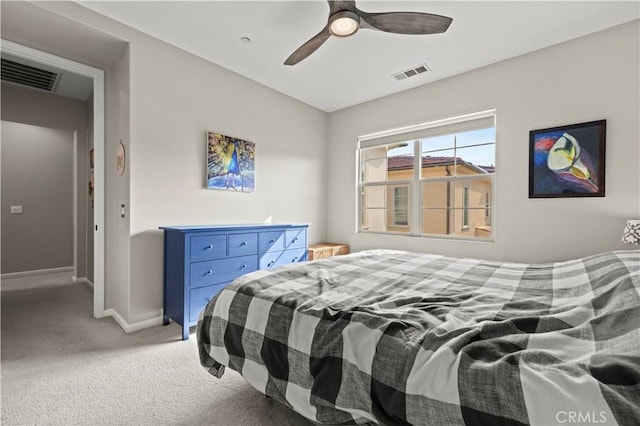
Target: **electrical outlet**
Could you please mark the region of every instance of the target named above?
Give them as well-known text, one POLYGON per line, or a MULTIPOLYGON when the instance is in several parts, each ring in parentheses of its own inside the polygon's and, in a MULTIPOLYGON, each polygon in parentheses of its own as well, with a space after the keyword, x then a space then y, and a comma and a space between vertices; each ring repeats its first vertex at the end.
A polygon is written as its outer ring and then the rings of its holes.
POLYGON ((10 209, 10 213, 13 214, 23 214, 23 207, 21 206, 11 206, 10 209))

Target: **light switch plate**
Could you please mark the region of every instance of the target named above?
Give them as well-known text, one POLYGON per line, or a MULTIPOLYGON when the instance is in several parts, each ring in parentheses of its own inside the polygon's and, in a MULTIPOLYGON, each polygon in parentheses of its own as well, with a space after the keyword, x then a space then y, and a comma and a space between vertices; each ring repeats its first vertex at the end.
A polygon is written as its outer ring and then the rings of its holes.
POLYGON ((21 206, 11 206, 10 209, 10 213, 13 214, 23 214, 23 207, 21 206))

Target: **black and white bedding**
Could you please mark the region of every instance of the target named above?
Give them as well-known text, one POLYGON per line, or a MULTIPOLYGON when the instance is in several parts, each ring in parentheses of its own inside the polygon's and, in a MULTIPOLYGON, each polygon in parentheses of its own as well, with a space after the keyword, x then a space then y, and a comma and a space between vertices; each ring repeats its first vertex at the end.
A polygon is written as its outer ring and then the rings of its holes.
POLYGON ((640 425, 640 251, 616 251, 565 262, 542 264, 507 263, 385 250, 374 250, 251 273, 234 281, 206 306, 199 319, 197 335, 201 364, 219 378, 227 366, 239 372, 251 385, 317 423, 363 423, 433 425, 465 424, 469 425, 528 424, 542 425, 573 424, 640 425))

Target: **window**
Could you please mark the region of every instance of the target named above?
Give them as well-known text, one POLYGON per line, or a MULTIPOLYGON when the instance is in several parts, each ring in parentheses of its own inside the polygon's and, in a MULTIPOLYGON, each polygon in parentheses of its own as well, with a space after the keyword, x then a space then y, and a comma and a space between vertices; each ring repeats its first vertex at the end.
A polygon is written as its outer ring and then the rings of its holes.
POLYGON ((495 177, 495 111, 491 110, 400 128, 359 137, 358 159, 359 169, 358 196, 359 232, 398 233, 414 236, 439 236, 451 238, 471 238, 488 239, 493 237, 491 216, 494 210, 492 205, 495 177))
POLYGON ((485 221, 489 220, 490 218, 490 192, 487 191, 485 194, 485 221))
POLYGON ((397 186, 393 188, 393 226, 408 226, 409 196, 408 191, 410 187, 406 186, 397 186))
POLYGON ((462 224, 462 229, 464 230, 468 230, 469 228, 469 187, 470 186, 466 185, 463 188, 463 201, 462 224))

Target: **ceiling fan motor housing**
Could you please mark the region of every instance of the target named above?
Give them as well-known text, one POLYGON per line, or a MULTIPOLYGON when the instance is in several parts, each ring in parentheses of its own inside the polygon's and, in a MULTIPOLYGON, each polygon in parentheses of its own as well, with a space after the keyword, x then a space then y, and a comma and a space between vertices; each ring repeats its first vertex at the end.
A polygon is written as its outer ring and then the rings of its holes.
POLYGON ((346 37, 352 35, 358 31, 360 24, 360 17, 356 13, 346 10, 340 11, 333 14, 329 17, 329 30, 332 35, 339 37, 346 37))

